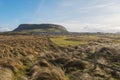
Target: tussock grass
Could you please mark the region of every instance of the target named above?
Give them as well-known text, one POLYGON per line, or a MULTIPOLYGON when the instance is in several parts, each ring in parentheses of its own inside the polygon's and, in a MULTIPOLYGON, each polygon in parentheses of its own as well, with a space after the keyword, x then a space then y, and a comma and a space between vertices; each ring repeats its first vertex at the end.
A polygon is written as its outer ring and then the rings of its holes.
MULTIPOLYGON (((119 73, 113 72, 112 72, 108 69, 98 66, 97 67, 94 72, 91 72, 94 66, 94 65, 89 62, 85 61, 84 61, 80 58, 85 58, 93 60, 94 56, 93 55, 96 51, 97 53, 97 60, 104 64, 108 64, 114 67, 116 67, 120 68, 120 64, 119 63, 120 59, 119 54, 119 46, 115 47, 110 45, 109 47, 105 47, 106 45, 108 46, 110 42, 111 44, 113 39, 112 37, 112 39, 104 37, 92 36, 50 36, 49 35, 50 39, 48 37, 44 36, 36 36, 30 35, 32 36, 24 35, 16 35, 12 36, 0 36, 0 72, 3 71, 1 68, 6 68, 4 69, 9 70, 11 71, 7 73, 13 74, 15 78, 14 79, 10 78, 13 80, 61 80, 93 80, 93 76, 99 77, 99 79, 103 80, 107 79, 111 80, 112 78, 118 80, 119 78, 119 73), (98 49, 94 48, 98 46, 98 49), (107 75, 108 76, 103 76, 103 75, 107 75), (73 45, 71 46, 68 45, 73 45), (114 76, 112 75, 115 74, 114 76)), ((114 44, 112 45, 117 45, 113 42, 114 44)), ((7 75, 5 71, 5 76, 7 75)), ((2 74, 0 74, 1 78, 2 74)))

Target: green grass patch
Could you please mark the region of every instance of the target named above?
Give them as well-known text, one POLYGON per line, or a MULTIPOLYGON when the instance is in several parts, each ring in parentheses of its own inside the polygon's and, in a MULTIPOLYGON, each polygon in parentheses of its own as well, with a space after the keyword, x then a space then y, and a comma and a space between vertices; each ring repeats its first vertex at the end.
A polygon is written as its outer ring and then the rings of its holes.
POLYGON ((69 36, 59 36, 57 37, 52 37, 50 38, 52 42, 58 45, 59 46, 66 47, 70 45, 74 46, 83 44, 87 44, 87 42, 86 41, 76 40, 68 40, 69 38, 69 36))
POLYGON ((24 33, 29 32, 62 32, 64 31, 54 28, 51 28, 47 29, 38 29, 26 30, 20 31, 24 33))

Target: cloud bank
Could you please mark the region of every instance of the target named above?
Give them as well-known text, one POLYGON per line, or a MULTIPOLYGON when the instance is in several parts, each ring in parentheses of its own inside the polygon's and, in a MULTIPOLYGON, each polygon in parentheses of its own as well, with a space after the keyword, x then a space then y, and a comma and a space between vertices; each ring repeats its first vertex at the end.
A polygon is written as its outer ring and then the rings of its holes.
POLYGON ((45 23, 53 23, 60 24, 66 26, 66 27, 69 31, 76 32, 120 32, 120 0, 50 0, 52 1, 46 0, 40 0, 39 3, 39 4, 36 8, 32 13, 32 15, 24 15, 24 16, 11 21, 11 23, 9 22, 11 24, 17 24, 19 25, 21 23, 38 23, 36 24, 45 23), (17 23, 16 21, 17 19, 17 23))

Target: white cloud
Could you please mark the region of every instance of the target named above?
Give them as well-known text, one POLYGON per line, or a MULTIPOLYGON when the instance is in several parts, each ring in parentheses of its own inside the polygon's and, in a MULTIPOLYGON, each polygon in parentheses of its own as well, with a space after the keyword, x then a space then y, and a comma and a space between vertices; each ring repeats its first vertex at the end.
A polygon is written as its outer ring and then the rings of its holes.
POLYGON ((10 31, 10 29, 6 27, 0 27, 0 32, 9 31, 10 31))
MULTIPOLYGON (((69 31, 78 32, 119 32, 120 30, 120 0, 59 0, 56 7, 52 10, 46 11, 44 9, 48 10, 49 9, 48 5, 46 8, 45 1, 48 1, 46 0, 41 0, 40 3, 37 8, 35 12, 29 17, 21 18, 11 21, 9 25, 12 25, 12 27, 14 23, 20 24, 21 21, 25 19, 27 20, 28 19, 27 23, 41 23, 39 22, 48 23, 56 23, 61 24, 65 26, 66 26, 69 31), (46 16, 41 16, 41 14, 48 14, 47 17, 46 16), (46 13, 44 12, 48 12, 51 11, 50 13, 46 13), (46 17, 44 18, 42 17, 46 17)), ((17 26, 16 24, 15 27, 17 26)))
POLYGON ((64 4, 62 3, 61 5, 65 7, 59 7, 60 8, 59 11, 60 15, 64 16, 63 17, 63 19, 70 13, 73 13, 74 16, 78 15, 77 16, 76 18, 72 18, 66 21, 63 21, 65 22, 60 24, 62 24, 66 26, 67 26, 67 27, 70 31, 85 32, 120 32, 120 1, 118 0, 105 0, 107 1, 101 0, 102 1, 98 0, 95 0, 94 4, 93 2, 85 5, 85 6, 78 7, 77 4, 80 3, 80 0, 77 0, 77 2, 73 2, 75 1, 68 3, 66 3, 66 0, 64 4), (71 7, 71 9, 72 10, 67 12, 65 14, 65 10, 67 11, 67 8, 66 7, 71 7), (70 6, 74 6, 72 7, 70 6))
POLYGON ((79 23, 77 22, 69 23, 65 22, 67 23, 57 23, 63 25, 70 31, 73 32, 114 32, 112 33, 120 31, 120 27, 119 26, 115 26, 115 27, 112 25, 96 24, 86 23, 79 23))
POLYGON ((33 17, 38 17, 36 16, 40 15, 43 10, 43 5, 44 7, 45 0, 40 0, 39 4, 34 14, 33 13, 33 17))

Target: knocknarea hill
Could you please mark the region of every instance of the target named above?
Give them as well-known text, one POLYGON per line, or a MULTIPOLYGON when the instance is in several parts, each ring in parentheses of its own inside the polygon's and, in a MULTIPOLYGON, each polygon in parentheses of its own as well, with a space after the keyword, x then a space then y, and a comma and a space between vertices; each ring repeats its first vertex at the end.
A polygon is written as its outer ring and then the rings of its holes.
POLYGON ((64 32, 68 32, 67 29, 63 26, 55 24, 21 24, 18 26, 19 27, 12 31, 15 32, 59 32, 57 33, 64 32))

